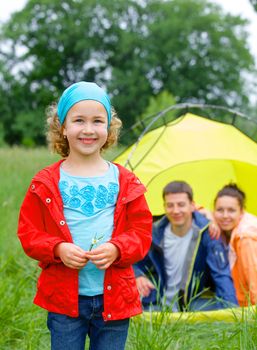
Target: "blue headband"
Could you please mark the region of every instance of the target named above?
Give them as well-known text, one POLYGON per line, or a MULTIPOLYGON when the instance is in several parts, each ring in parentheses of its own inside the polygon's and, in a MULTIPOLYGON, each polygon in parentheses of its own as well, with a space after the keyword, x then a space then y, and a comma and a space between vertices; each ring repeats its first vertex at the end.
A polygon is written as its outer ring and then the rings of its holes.
POLYGON ((71 107, 78 102, 85 100, 94 100, 99 102, 103 105, 106 110, 108 119, 108 127, 110 126, 111 118, 111 103, 109 97, 104 90, 94 83, 81 81, 73 84, 66 89, 61 96, 57 106, 57 113, 60 123, 63 124, 65 120, 67 114, 71 107))

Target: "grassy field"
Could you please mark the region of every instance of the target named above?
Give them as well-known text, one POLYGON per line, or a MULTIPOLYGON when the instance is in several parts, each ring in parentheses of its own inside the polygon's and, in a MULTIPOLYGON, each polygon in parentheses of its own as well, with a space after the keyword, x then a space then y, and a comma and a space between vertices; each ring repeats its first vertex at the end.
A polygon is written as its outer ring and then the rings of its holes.
MULTIPOLYGON (((0 350, 38 350, 50 349, 50 340, 46 325, 46 311, 34 306, 32 302, 35 291, 36 280, 39 270, 36 263, 24 255, 16 235, 16 231, 19 208, 32 176, 41 168, 55 161, 58 157, 50 155, 46 149, 26 150, 15 148, 13 149, 0 149, 0 164, 1 168, 0 183, 0 274, 0 350)), ((242 321, 230 323, 221 322, 211 323, 194 323, 181 321, 169 322, 168 314, 164 313, 158 316, 153 316, 151 322, 142 318, 136 318, 132 320, 127 344, 127 350, 143 350, 158 349, 165 350, 236 349, 248 350, 257 349, 257 318, 253 311, 250 322, 246 316, 242 321)))

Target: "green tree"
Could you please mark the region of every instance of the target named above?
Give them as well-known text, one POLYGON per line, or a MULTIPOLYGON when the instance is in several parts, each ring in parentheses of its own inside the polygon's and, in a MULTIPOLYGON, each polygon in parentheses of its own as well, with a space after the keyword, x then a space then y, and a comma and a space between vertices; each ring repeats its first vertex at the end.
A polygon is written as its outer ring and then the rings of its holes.
MULTIPOLYGON (((141 115, 140 119, 143 120, 148 117, 156 115, 163 110, 164 110, 169 107, 176 104, 176 100, 175 99, 168 91, 164 90, 161 93, 155 96, 150 98, 149 103, 149 104, 142 115, 141 115)), ((174 112, 169 112, 167 117, 172 118, 172 115, 176 116, 174 112)))
POLYGON ((158 7, 156 2, 151 5, 152 20, 150 22, 150 31, 152 35, 151 45, 148 46, 149 53, 148 57, 153 56, 156 63, 158 58, 160 63, 156 66, 152 75, 152 79, 173 93, 179 101, 206 102, 218 104, 242 107, 248 102, 248 92, 243 80, 242 73, 247 71, 254 70, 254 61, 249 52, 246 40, 246 33, 244 29, 246 22, 238 17, 223 14, 220 7, 208 4, 204 1, 192 1, 183 0, 165 2, 162 7, 158 7), (158 45, 159 41, 163 45, 158 45))
MULTIPOLYGON (((72 82, 80 80, 96 81, 107 89, 118 112, 126 127, 134 123, 148 106, 150 98, 166 90, 174 96, 177 102, 205 102, 243 108, 248 104, 249 93, 244 78, 247 74, 254 75, 254 60, 249 51, 247 43, 246 21, 237 16, 225 15, 219 7, 205 0, 145 0, 141 1, 131 0, 62 0, 29 0, 23 10, 13 15, 9 22, 2 28, 4 38, 11 48, 3 59, 7 67, 11 66, 12 70, 6 69, 12 78, 8 92, 15 100, 14 113, 6 116, 14 119, 20 115, 32 110, 38 120, 43 120, 42 113, 47 104, 57 99, 61 91, 72 82)), ((14 128, 15 139, 22 140, 21 128, 14 128)), ((13 140, 13 136, 9 134, 8 141, 13 140)), ((43 126, 39 125, 42 134, 43 126)))
POLYGON ((170 110, 172 111, 166 112, 164 116, 153 123, 152 127, 149 127, 149 122, 153 122, 153 118, 157 117, 157 115, 176 103, 175 99, 167 90, 163 90, 160 94, 150 97, 148 106, 146 108, 143 113, 138 119, 135 126, 135 123, 132 128, 124 130, 121 134, 120 142, 127 145, 131 144, 136 141, 141 134, 147 127, 148 131, 154 129, 176 118, 176 111, 170 110))

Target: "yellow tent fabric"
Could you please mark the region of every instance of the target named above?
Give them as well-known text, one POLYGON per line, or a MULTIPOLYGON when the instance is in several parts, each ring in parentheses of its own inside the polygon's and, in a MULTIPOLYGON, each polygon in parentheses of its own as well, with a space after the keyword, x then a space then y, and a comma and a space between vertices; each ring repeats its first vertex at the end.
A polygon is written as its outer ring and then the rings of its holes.
POLYGON ((218 190, 224 185, 232 181, 237 183, 246 193, 247 198, 246 209, 250 212, 257 215, 257 144, 233 126, 211 120, 189 113, 167 124, 145 134, 137 145, 133 145, 116 158, 115 162, 125 165, 133 171, 147 187, 146 197, 153 215, 163 215, 162 189, 169 182, 175 180, 185 180, 192 186, 196 203, 212 210, 213 200, 218 190))
POLYGON ((199 323, 226 322, 230 323, 235 322, 241 322, 256 321, 256 306, 250 306, 248 307, 242 307, 227 309, 208 311, 184 312, 170 312, 162 313, 157 311, 151 312, 145 312, 134 320, 139 322, 143 320, 148 322, 157 323, 157 324, 162 322, 165 317, 165 324, 172 323, 179 321, 184 321, 188 323, 199 323))

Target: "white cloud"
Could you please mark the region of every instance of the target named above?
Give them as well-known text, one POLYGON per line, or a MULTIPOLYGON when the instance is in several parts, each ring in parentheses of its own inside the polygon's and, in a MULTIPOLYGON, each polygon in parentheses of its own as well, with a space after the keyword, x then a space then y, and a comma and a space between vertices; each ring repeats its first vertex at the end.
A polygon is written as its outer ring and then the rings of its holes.
POLYGON ((252 54, 256 57, 256 61, 257 59, 257 42, 256 38, 257 28, 257 14, 250 3, 250 0, 212 0, 212 2, 220 5, 225 11, 234 15, 239 15, 243 18, 248 19, 250 23, 247 29, 249 33, 249 36, 248 40, 252 54))
POLYGON ((1 0, 0 3, 0 21, 3 22, 4 22, 9 19, 10 16, 13 12, 21 10, 25 5, 27 1, 28 0, 1 0))

